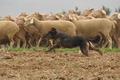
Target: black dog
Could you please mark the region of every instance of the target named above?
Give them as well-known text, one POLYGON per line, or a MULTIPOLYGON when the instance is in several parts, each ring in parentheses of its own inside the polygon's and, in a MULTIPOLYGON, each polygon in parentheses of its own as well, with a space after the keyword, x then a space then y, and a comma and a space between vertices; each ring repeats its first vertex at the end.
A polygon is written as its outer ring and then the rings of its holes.
POLYGON ((94 38, 96 39, 91 39, 80 36, 71 36, 67 34, 60 32, 59 32, 55 30, 57 29, 53 28, 45 34, 43 38, 52 39, 55 41, 55 44, 49 46, 49 48, 45 51, 47 52, 55 48, 60 48, 61 46, 65 48, 69 48, 80 47, 81 51, 84 55, 88 56, 88 50, 93 50, 98 51, 102 56, 102 52, 91 43, 99 43, 101 38, 100 35, 98 35, 94 38))

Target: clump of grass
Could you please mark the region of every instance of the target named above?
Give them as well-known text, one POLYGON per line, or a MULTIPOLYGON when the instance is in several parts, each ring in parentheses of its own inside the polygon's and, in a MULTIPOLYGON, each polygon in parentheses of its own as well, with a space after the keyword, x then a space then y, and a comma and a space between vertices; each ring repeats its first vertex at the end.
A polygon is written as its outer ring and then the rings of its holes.
POLYGON ((42 62, 40 61, 39 59, 37 62, 38 64, 42 62))
POLYGON ((17 65, 18 63, 18 61, 14 61, 13 64, 13 65, 17 65))
POLYGON ((100 50, 108 52, 120 52, 120 49, 116 48, 111 49, 107 48, 101 48, 100 50))

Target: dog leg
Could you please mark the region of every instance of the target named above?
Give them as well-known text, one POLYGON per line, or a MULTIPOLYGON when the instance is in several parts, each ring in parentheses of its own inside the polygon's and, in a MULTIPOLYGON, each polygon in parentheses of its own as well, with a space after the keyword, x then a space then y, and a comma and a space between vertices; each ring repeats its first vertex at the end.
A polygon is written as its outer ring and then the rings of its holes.
POLYGON ((102 50, 101 52, 98 47, 97 49, 90 41, 89 44, 90 45, 89 48, 90 50, 94 50, 98 52, 102 55, 103 55, 102 50))
POLYGON ((50 45, 46 51, 46 52, 50 51, 55 48, 60 48, 60 45, 56 44, 52 45, 50 45))
POLYGON ((86 43, 86 45, 81 45, 80 47, 81 51, 84 55, 88 56, 89 44, 90 43, 86 43))

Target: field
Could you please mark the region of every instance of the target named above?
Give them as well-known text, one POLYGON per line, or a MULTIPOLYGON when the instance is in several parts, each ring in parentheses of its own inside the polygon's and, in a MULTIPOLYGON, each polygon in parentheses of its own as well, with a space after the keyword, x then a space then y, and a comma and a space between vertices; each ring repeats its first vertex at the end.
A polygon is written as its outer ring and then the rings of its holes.
POLYGON ((78 52, 77 50, 73 51, 66 51, 58 50, 47 53, 45 53, 43 49, 37 48, 37 49, 26 51, 28 50, 19 51, 15 51, 1 52, 0 55, 0 80, 120 80, 120 52, 114 52, 108 51, 110 52, 104 51, 102 50, 104 55, 102 56, 97 52, 93 51, 89 51, 89 57, 84 56, 83 54, 78 52))

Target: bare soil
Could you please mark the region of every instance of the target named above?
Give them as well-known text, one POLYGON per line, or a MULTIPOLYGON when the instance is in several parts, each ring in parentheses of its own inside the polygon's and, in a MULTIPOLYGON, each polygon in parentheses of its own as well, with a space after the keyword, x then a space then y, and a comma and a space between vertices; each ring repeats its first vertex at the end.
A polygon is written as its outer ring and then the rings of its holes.
POLYGON ((89 51, 89 57, 84 56, 82 53, 74 52, 63 52, 57 51, 54 53, 50 52, 46 54, 43 50, 39 49, 35 50, 37 51, 28 51, 12 52, 8 52, 0 53, 0 80, 120 80, 120 52, 103 52, 103 56, 102 56, 97 52, 93 51, 89 51))

